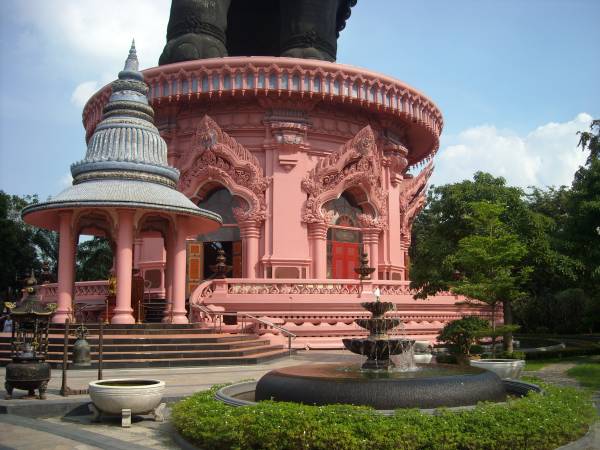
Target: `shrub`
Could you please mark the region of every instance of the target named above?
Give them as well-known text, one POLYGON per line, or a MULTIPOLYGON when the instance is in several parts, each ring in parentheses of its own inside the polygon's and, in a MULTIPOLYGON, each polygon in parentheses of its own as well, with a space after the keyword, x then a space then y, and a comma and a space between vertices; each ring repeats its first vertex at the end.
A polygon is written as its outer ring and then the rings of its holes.
POLYGON ((547 395, 530 393, 527 397, 509 401, 505 404, 481 403, 473 410, 454 412, 439 410, 437 415, 428 415, 415 410, 397 410, 394 416, 381 416, 370 408, 345 405, 314 406, 266 401, 253 406, 232 407, 214 399, 215 388, 194 395, 176 404, 172 411, 172 420, 176 429, 188 440, 203 449, 334 449, 343 450, 366 449, 421 449, 425 448, 464 449, 553 449, 584 434, 597 415, 590 401, 589 393, 571 388, 561 388, 543 385, 547 395))
POLYGON ((481 336, 481 333, 489 328, 489 322, 476 316, 468 316, 461 319, 450 322, 444 326, 437 338, 439 341, 455 345, 457 347, 458 353, 465 356, 469 356, 471 347, 477 337, 481 336))
POLYGON ((514 351, 512 352, 501 352, 494 355, 490 354, 486 354, 482 356, 485 360, 485 358, 490 359, 525 359, 527 355, 523 352, 518 351, 514 351))

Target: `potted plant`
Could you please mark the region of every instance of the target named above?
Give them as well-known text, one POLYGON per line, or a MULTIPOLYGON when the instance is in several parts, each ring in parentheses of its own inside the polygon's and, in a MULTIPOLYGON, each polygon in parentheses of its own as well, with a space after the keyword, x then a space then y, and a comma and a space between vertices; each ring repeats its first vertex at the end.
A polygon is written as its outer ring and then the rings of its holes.
POLYGON ((494 326, 493 324, 492 328, 480 331, 480 337, 492 337, 491 353, 482 354, 482 359, 478 360, 471 359, 470 364, 472 366, 486 369, 495 372, 500 378, 507 379, 505 378, 516 379, 520 377, 525 366, 524 353, 515 351, 508 352, 504 351, 499 354, 496 353, 496 340, 497 336, 515 332, 519 327, 515 325, 494 326))

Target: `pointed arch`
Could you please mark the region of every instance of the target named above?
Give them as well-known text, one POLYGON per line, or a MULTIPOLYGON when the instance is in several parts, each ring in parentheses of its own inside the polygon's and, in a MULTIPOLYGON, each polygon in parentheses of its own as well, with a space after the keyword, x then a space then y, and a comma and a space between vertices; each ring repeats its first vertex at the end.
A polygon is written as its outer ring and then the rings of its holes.
POLYGON ((249 151, 221 129, 213 119, 206 115, 200 121, 192 139, 192 145, 190 150, 182 161, 180 168, 181 174, 179 182, 179 190, 192 199, 206 183, 217 182, 226 187, 231 193, 240 197, 248 203, 248 209, 235 208, 236 215, 242 220, 264 221, 266 214, 266 206, 265 193, 269 183, 269 179, 263 175, 262 167, 256 157, 249 151))
POLYGON ((369 206, 367 210, 372 213, 371 222, 384 229, 387 225, 387 196, 383 188, 381 156, 376 144, 376 139, 371 126, 366 126, 335 152, 318 162, 315 168, 311 170, 303 180, 301 185, 302 190, 309 195, 303 207, 302 220, 306 223, 327 223, 326 214, 323 210, 323 206, 326 202, 337 198, 345 191, 354 191, 364 193, 365 197, 362 203, 369 206))

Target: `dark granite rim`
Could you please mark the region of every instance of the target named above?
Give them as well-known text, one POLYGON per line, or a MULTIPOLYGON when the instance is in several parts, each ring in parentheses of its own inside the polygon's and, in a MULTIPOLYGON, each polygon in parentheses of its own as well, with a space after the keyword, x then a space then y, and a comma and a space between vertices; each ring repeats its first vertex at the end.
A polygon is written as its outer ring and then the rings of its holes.
MULTIPOLYGON (((215 399, 231 406, 237 407, 257 405, 258 402, 241 399, 234 397, 243 394, 249 394, 256 390, 257 381, 249 381, 234 384, 224 387, 218 390, 215 395, 215 399)), ((523 397, 530 392, 540 393, 542 395, 546 394, 542 388, 535 384, 519 380, 503 379, 502 382, 507 394, 523 397)), ((468 406, 446 407, 442 407, 446 410, 452 412, 457 412, 474 409, 477 405, 466 405, 468 406)), ((439 408, 419 408, 420 412, 427 414, 436 414, 439 408)), ((388 416, 394 415, 395 410, 374 409, 377 413, 388 416)), ((500 405, 508 405, 508 402, 496 402, 500 405)))

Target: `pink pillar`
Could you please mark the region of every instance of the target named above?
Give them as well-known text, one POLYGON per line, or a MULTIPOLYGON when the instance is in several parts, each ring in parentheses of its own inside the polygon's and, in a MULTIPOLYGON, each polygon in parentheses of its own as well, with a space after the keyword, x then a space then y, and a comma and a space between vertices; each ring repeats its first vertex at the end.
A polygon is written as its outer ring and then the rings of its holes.
POLYGON ((133 222, 134 210, 118 210, 117 260, 116 269, 117 285, 115 313, 112 319, 111 323, 118 324, 134 324, 135 320, 132 314, 131 301, 132 276, 133 256, 133 222))
POLYGON ((171 313, 172 319, 171 323, 184 324, 189 322, 187 316, 185 305, 185 295, 186 291, 185 287, 186 279, 186 258, 187 218, 178 216, 176 224, 176 238, 174 248, 173 259, 172 291, 173 293, 171 306, 173 311, 171 313))
POLYGON ((74 251, 73 253, 74 241, 71 224, 72 216, 72 210, 59 213, 60 225, 58 276, 58 302, 57 309, 52 319, 53 323, 64 323, 70 314, 73 296, 74 276, 74 251))
POLYGON ((171 312, 173 297, 173 280, 174 266, 175 234, 174 230, 170 230, 167 236, 164 237, 166 254, 165 273, 165 288, 167 304, 165 310, 162 322, 168 324, 171 320, 171 312))
POLYGON ((363 236, 363 242, 367 247, 367 251, 369 255, 369 265, 375 268, 375 270, 371 276, 372 280, 378 280, 379 250, 379 230, 374 228, 366 229, 362 230, 363 236))
POLYGON ((308 236, 312 246, 313 274, 313 278, 325 279, 327 276, 327 244, 326 240, 328 225, 323 223, 312 223, 308 225, 308 236))
POLYGON ((247 221, 239 224, 240 230, 240 235, 242 239, 244 260, 243 269, 243 274, 244 278, 253 279, 257 278, 257 273, 259 253, 259 248, 260 228, 258 223, 254 221, 247 221))

